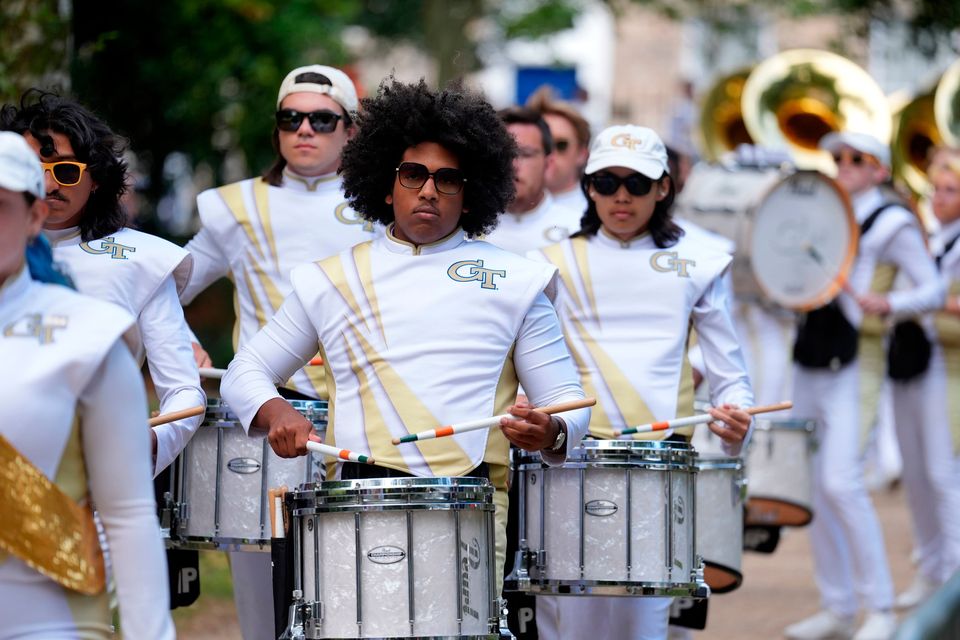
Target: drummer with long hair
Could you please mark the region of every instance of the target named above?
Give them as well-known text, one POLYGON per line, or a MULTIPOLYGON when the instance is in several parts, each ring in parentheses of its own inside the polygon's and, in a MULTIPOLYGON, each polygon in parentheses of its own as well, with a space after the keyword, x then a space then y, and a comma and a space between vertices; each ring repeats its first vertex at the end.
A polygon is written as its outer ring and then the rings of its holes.
MULTIPOLYGON (((108 539, 124 638, 170 639, 176 635, 168 611, 167 569, 153 495, 146 396, 139 369, 122 337, 133 325, 134 319, 119 307, 78 294, 61 285, 39 282, 26 266, 25 254, 28 243, 35 243, 47 214, 43 173, 35 153, 21 135, 0 132, 0 363, 0 491, 0 507, 5 519, 0 531, 0 638, 77 638, 106 639, 114 637, 103 559, 90 505, 95 503, 108 539)), ((31 263, 37 276, 54 274, 49 264, 31 263)))
MULTIPOLYGON (((753 404, 753 395, 729 311, 731 292, 725 275, 733 258, 705 238, 687 235, 670 217, 675 190, 668 169, 666 149, 658 135, 650 128, 628 125, 611 127, 601 132, 592 145, 582 186, 589 203, 578 232, 567 240, 531 254, 558 267, 561 285, 556 304, 566 340, 580 372, 585 394, 597 397, 588 432, 601 439, 613 438, 616 430, 693 414, 693 380, 686 355, 691 326, 697 330, 714 408, 709 412, 717 420, 708 427, 721 438, 726 453, 737 456, 748 437, 752 419, 743 409, 753 404)), ((666 639, 671 598, 591 597, 573 598, 540 597, 537 603, 537 622, 540 638, 603 638, 666 639)), ((683 437, 662 431, 668 437, 683 437)))

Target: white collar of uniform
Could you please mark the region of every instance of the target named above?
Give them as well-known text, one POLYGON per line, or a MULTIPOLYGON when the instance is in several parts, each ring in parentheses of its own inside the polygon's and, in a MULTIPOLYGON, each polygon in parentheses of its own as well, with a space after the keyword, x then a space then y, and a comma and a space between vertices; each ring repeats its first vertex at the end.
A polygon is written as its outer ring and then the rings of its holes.
POLYGON ((602 246, 621 249, 646 249, 650 248, 652 237, 648 231, 646 231, 628 241, 624 241, 612 235, 602 226, 595 236, 597 242, 602 246))
POLYGON ((430 244, 416 245, 396 238, 393 233, 394 223, 389 223, 385 233, 377 237, 376 241, 392 253, 415 256, 420 255, 427 255, 439 253, 455 248, 467 241, 462 230, 459 226, 447 236, 430 244))
POLYGON ((13 304, 25 295, 33 281, 25 262, 24 262, 19 271, 8 278, 0 287, 0 309, 13 304))
POLYGON ((336 172, 313 177, 302 176, 292 171, 288 166, 283 169, 283 188, 306 193, 324 193, 330 191, 331 186, 340 189, 340 178, 336 172))
POLYGON ((857 222, 861 223, 875 210, 885 201, 881 190, 877 187, 873 187, 851 198, 855 216, 857 222))
POLYGON ((79 226, 60 229, 44 229, 43 233, 54 247, 69 244, 79 244, 81 235, 79 226))
POLYGON ((518 223, 522 223, 534 221, 548 211, 554 204, 554 198, 548 191, 544 190, 543 197, 536 207, 524 213, 512 213, 506 210, 503 215, 507 215, 518 223))

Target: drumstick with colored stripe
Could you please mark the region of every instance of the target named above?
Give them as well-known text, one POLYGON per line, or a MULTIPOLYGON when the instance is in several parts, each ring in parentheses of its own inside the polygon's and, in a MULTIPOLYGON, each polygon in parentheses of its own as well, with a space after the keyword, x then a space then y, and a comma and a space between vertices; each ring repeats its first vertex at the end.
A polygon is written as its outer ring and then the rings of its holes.
MULTIPOLYGON (((504 418, 517 419, 509 413, 445 426, 392 439, 393 445, 436 438, 477 430, 493 428, 500 424, 500 420, 504 418)), ((596 404, 596 398, 585 398, 580 400, 571 401, 534 409, 540 413, 553 414, 592 406, 596 404)))
POLYGON ((308 361, 308 366, 323 366, 324 362, 323 357, 317 356, 308 361))
MULTIPOLYGON (((806 252, 823 270, 829 276, 833 275, 830 271, 822 254, 811 244, 807 244, 803 247, 806 252)), ((837 274, 835 277, 842 290, 849 295, 856 297, 855 293, 843 274, 837 274)))
MULTIPOLYGON (((708 423, 716 420, 707 413, 698 415, 642 425, 625 429, 621 431, 615 431, 616 436, 640 433, 649 433, 682 427, 708 423)), ((790 400, 775 404, 751 407, 743 410, 750 415, 779 411, 790 409, 793 405, 790 400)))
POLYGON ((306 444, 307 449, 327 456, 349 461, 370 464, 375 464, 375 459, 369 456, 326 444, 308 440, 306 444))
POLYGON ((197 406, 186 409, 163 414, 149 419, 149 426, 151 427, 169 423, 186 418, 201 415, 205 413, 206 407, 202 406, 197 406))

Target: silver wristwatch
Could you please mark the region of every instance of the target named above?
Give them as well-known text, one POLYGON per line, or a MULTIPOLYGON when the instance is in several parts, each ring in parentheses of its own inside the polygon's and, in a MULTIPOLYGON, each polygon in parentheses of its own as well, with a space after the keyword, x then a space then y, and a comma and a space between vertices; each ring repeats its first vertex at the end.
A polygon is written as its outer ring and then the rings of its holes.
POLYGON ((556 438, 552 445, 544 450, 550 453, 559 453, 563 448, 565 444, 567 435, 565 422, 562 420, 558 420, 559 424, 559 430, 556 438))

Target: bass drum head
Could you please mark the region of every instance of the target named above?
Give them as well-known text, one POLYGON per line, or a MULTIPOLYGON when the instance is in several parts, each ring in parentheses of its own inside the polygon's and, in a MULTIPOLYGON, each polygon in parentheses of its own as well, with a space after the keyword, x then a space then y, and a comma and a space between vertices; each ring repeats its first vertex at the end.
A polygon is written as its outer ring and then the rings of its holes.
POLYGON ((834 298, 841 290, 856 254, 859 231, 848 199, 835 181, 817 172, 801 171, 785 178, 772 187, 756 210, 750 242, 750 251, 754 275, 765 296, 784 307, 804 312, 822 306, 834 298))

